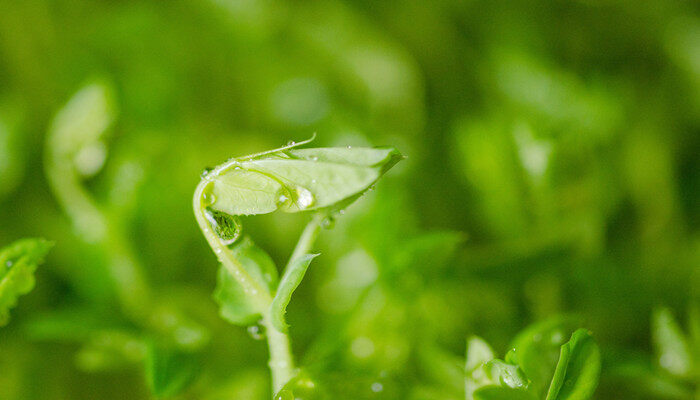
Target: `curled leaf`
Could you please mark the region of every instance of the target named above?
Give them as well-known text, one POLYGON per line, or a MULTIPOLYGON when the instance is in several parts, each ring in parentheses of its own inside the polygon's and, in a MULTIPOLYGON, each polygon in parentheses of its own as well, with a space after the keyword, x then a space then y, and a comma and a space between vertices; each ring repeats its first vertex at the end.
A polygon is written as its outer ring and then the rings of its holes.
POLYGON ((214 169, 204 177, 204 183, 208 184, 209 208, 231 215, 248 215, 269 213, 279 209, 286 212, 296 212, 310 210, 315 210, 344 205, 367 190, 380 176, 403 157, 394 148, 330 148, 288 149, 278 151, 268 152, 232 160, 214 169))
POLYGON ((601 367, 601 358, 599 349, 589 331, 582 329, 573 332, 570 341, 561 346, 561 354, 555 370, 546 400, 583 400, 590 399, 597 386, 601 367))

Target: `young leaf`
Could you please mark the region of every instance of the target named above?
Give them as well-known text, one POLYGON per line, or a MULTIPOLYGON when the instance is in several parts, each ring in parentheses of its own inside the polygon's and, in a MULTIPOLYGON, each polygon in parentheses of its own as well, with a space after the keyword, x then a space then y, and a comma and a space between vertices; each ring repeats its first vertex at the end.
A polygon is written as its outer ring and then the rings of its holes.
POLYGON ((511 344, 510 350, 506 356, 506 361, 520 366, 528 378, 532 381, 533 389, 538 393, 543 395, 554 373, 555 367, 559 358, 560 348, 566 339, 575 328, 576 320, 570 317, 555 317, 531 325, 518 334, 511 344))
POLYGON ((6 325, 9 320, 9 312, 16 304, 18 297, 29 292, 34 286, 34 272, 38 264, 42 262, 45 255, 52 246, 51 243, 43 239, 22 239, 0 250, 0 326, 6 325))
POLYGON ((195 354, 181 351, 167 346, 163 346, 152 342, 149 346, 146 362, 146 379, 153 394, 157 397, 169 397, 174 396, 182 392, 194 380, 199 369, 199 363, 195 354))
POLYGON ((393 148, 316 148, 263 153, 259 155, 238 158, 211 171, 204 179, 212 184, 208 189, 212 200, 209 205, 213 209, 231 215, 247 215, 268 213, 280 209, 286 212, 295 212, 333 207, 362 193, 370 187, 383 173, 403 157, 393 148))
POLYGON ((521 370, 519 366, 507 363, 501 360, 495 359, 482 364, 472 371, 467 373, 465 384, 466 399, 471 400, 478 399, 475 396, 477 390, 483 387, 492 386, 522 390, 523 391, 528 390, 530 382, 521 370))
POLYGON ((652 337, 655 345, 658 362, 661 367, 672 375, 680 377, 686 377, 690 374, 692 361, 690 348, 687 340, 679 325, 669 309, 663 308, 655 311, 652 317, 652 337))
POLYGON ((486 386, 475 391, 473 396, 475 400, 537 400, 536 396, 529 392, 524 390, 497 386, 486 386))
POLYGON ((85 176, 93 175, 100 170, 104 162, 106 150, 102 140, 107 130, 117 116, 112 99, 112 88, 104 82, 96 82, 87 85, 76 93, 54 118, 49 134, 49 146, 55 158, 70 158, 76 171, 85 176))
POLYGON ((586 330, 580 329, 573 333, 570 341, 561 346, 561 352, 547 396, 545 400, 585 400, 591 397, 597 385, 601 366, 600 352, 591 334, 586 330))
POLYGON ((307 270, 310 263, 318 254, 307 254, 292 260, 285 271, 270 307, 270 317, 275 328, 282 332, 286 332, 288 328, 284 318, 286 312, 286 308, 291 299, 291 295, 301 282, 307 270))
MULTIPOLYGON (((244 291, 227 269, 221 266, 218 273, 217 286, 214 293, 214 298, 220 307, 220 315, 231 323, 239 325, 251 325, 260 319, 260 313, 264 311, 255 308, 244 291)), ((273 261, 262 249, 256 246, 247 235, 234 244, 231 250, 249 275, 261 286, 272 292, 277 283, 277 271, 273 261)))
POLYGON ((495 358, 495 354, 489 344, 482 339, 476 336, 473 336, 467 340, 466 366, 465 369, 467 373, 469 373, 481 365, 494 359, 495 358))

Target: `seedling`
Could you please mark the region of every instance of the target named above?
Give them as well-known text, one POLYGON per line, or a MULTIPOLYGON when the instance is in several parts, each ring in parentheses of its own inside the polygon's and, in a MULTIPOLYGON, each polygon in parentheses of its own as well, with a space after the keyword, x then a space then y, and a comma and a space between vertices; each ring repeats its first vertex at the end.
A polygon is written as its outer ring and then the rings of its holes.
POLYGON ((563 319, 553 319, 528 327, 516 337, 505 357, 505 361, 497 359, 493 350, 485 341, 477 337, 471 337, 467 342, 465 390, 467 400, 585 400, 591 398, 597 385, 600 371, 600 352, 590 333, 583 329, 575 330, 568 342, 563 343, 570 321, 563 319))
POLYGON ((219 304, 221 316, 231 323, 243 326, 261 326, 265 330, 269 351, 273 394, 277 392, 297 374, 292 355, 285 313, 293 293, 301 282, 313 258, 317 256, 311 250, 322 226, 331 224, 335 214, 357 199, 367 190, 389 169, 403 157, 394 148, 299 148, 313 139, 265 152, 231 159, 211 170, 205 171, 195 191, 193 202, 195 216, 201 230, 221 264, 215 298, 219 304), (240 216, 266 214, 278 210, 291 213, 306 212, 312 214, 280 278, 272 259, 248 237, 242 234, 240 216))

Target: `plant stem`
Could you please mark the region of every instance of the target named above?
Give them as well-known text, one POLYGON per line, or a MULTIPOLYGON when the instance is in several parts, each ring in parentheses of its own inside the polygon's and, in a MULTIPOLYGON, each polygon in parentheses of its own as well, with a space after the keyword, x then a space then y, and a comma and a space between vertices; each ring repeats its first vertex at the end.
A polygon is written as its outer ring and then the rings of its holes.
POLYGON ((136 259, 130 246, 118 224, 111 223, 103 211, 94 201, 84 188, 69 159, 64 155, 54 150, 55 144, 51 141, 48 147, 46 155, 46 174, 50 185, 58 201, 70 218, 78 234, 86 243, 99 245, 108 256, 108 267, 120 305, 124 313, 135 320, 141 320, 148 307, 150 300, 150 290, 143 273, 141 266, 136 259))
MULTIPOLYGON (((281 390, 284 385, 295 376, 296 372, 289 338, 287 334, 276 329, 272 323, 268 311, 265 315, 262 322, 266 329, 269 352, 270 353, 269 366, 272 377, 272 381, 273 395, 281 390)), ((293 260, 306 254, 310 251, 317 237, 320 230, 320 222, 322 218, 322 214, 316 214, 311 221, 307 224, 298 241, 285 269, 289 267, 293 260)))

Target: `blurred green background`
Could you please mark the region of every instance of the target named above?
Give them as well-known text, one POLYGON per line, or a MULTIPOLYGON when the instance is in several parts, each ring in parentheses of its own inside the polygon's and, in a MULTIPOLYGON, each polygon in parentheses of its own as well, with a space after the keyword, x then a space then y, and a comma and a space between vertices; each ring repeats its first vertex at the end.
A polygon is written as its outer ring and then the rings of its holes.
MULTIPOLYGON (((183 314, 206 332, 195 382, 182 399, 269 399, 266 344, 220 319, 211 296, 216 281, 216 261, 197 227, 189 205, 201 171, 228 158, 273 148, 318 134, 314 146, 393 145, 408 157, 322 234, 318 257, 288 308, 295 354, 299 362, 342 384, 334 398, 463 399, 462 378, 457 373, 467 335, 479 334, 503 353, 511 336, 530 323, 561 313, 577 315, 601 345, 605 364, 597 399, 646 398, 692 399, 692 382, 680 382, 687 392, 671 390, 655 366, 649 319, 655 307, 668 306, 682 323, 700 298, 700 11, 698 2, 606 0, 552 1, 531 0, 345 1, 185 0, 162 1, 0 0, 0 245, 25 236, 43 236, 57 243, 37 275, 37 288, 21 300, 9 326, 0 329, 0 397, 4 399, 149 399, 137 350, 129 352, 131 328, 118 308, 118 295, 106 268, 115 253, 80 234, 49 186, 44 159, 53 118, 77 91, 94 81, 108 89, 113 123, 81 182, 97 206, 106 211, 165 313, 183 314)), ((244 220, 244 229, 283 266, 308 216, 273 214, 244 220)))

